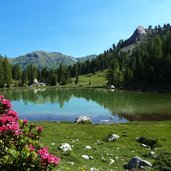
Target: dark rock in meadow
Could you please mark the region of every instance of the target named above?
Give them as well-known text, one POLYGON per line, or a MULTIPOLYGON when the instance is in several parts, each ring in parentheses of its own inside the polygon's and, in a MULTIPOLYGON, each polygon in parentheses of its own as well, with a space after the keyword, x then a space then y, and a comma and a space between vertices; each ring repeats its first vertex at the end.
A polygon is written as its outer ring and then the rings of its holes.
POLYGON ((151 163, 136 156, 132 158, 131 158, 126 167, 128 168, 126 169, 131 169, 138 168, 143 169, 147 167, 152 167, 152 164, 151 163))
POLYGON ((142 136, 139 138, 138 137, 138 142, 142 144, 146 145, 146 147, 150 147, 152 149, 156 147, 157 145, 158 147, 158 142, 157 144, 158 139, 156 138, 157 139, 151 138, 149 139, 142 136))

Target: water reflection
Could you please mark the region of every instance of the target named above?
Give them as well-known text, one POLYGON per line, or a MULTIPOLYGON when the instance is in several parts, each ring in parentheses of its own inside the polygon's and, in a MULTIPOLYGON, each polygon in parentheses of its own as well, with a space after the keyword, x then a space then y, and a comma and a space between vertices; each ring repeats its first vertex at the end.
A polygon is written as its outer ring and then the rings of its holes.
POLYGON ((129 121, 140 120, 171 120, 171 94, 165 94, 149 93, 118 91, 110 92, 112 91, 101 89, 67 89, 63 90, 53 89, 34 89, 18 89, 12 90, 0 91, 0 94, 4 95, 12 101, 14 105, 14 107, 17 106, 16 110, 20 113, 22 113, 21 117, 25 117, 31 120, 49 120, 68 121, 72 121, 81 114, 90 116, 94 122, 99 123, 125 122, 129 121))

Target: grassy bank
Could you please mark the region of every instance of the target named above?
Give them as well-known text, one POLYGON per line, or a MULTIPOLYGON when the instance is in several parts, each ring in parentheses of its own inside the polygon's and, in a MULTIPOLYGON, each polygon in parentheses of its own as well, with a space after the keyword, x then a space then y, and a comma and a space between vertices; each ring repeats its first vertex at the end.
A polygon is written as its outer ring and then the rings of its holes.
POLYGON ((158 138, 158 142, 160 146, 155 149, 156 154, 161 150, 164 149, 171 151, 171 122, 135 122, 123 124, 103 125, 78 125, 70 123, 57 123, 41 122, 37 125, 42 125, 44 128, 41 141, 42 141, 43 145, 48 145, 51 152, 52 152, 61 158, 61 162, 57 169, 64 171, 67 170, 75 171, 83 169, 81 170, 90 170, 91 167, 100 168, 105 171, 110 170, 123 171, 123 163, 128 162, 131 157, 138 156, 149 161, 153 162, 153 159, 147 156, 149 153, 149 149, 140 146, 140 144, 136 141, 136 137, 143 136, 149 138, 158 138), (63 155, 58 149, 58 145, 61 143, 68 143, 73 146, 72 152, 68 155, 63 155), (120 136, 118 140, 114 142, 104 142, 103 139, 106 136, 112 132, 120 136), (83 155, 88 155, 94 158, 91 160, 87 160, 81 157, 83 155), (86 149, 85 146, 91 146, 91 149, 86 149), (115 161, 111 164, 109 163, 113 160, 115 161))
MULTIPOLYGON (((79 77, 79 81, 77 86, 88 87, 99 87, 106 86, 107 80, 106 81, 106 76, 107 70, 106 70, 102 72, 100 71, 96 72, 93 76, 93 74, 81 75, 79 77)), ((72 78, 72 82, 74 85, 75 81, 76 78, 72 78)))

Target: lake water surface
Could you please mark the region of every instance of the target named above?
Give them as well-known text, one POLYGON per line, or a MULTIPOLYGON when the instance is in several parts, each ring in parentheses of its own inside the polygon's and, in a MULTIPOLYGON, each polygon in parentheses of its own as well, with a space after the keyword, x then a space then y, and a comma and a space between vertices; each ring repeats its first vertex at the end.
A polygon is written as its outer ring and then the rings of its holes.
POLYGON ((13 109, 19 113, 19 117, 34 121, 74 121, 77 117, 81 115, 85 115, 91 118, 94 123, 102 123, 123 122, 134 121, 167 120, 171 120, 171 94, 147 93, 138 92, 118 91, 111 92, 111 91, 103 89, 65 89, 61 90, 57 89, 49 89, 45 90, 41 89, 16 89, 12 90, 8 90, 0 91, 0 94, 4 95, 6 98, 10 99, 13 105, 13 109))

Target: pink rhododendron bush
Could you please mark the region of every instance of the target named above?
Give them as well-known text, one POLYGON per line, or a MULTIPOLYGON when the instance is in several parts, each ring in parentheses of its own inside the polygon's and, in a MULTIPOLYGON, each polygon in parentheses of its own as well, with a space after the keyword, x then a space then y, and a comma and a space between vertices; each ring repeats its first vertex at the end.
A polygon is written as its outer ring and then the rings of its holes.
POLYGON ((39 144, 40 135, 42 131, 43 128, 41 126, 37 126, 37 128, 35 124, 30 123, 29 124, 27 120, 19 120, 18 115, 13 109, 12 111, 12 106, 9 100, 4 98, 3 96, 0 96, 0 170, 3 171, 9 171, 13 170, 17 171, 26 170, 33 171, 47 170, 51 170, 60 162, 59 158, 49 153, 48 148, 49 147, 42 147, 40 143, 39 144))

